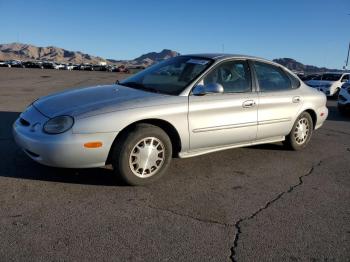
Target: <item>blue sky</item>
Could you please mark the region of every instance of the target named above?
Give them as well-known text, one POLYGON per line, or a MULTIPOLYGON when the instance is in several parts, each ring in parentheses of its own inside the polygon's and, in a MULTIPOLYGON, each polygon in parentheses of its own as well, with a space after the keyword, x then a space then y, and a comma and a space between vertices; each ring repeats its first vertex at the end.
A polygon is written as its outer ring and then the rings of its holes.
POLYGON ((295 0, 291 1, 247 0, 206 0, 140 1, 111 1, 104 0, 94 1, 68 1, 64 0, 52 1, 0 0, 1 20, 0 43, 20 42, 43 46, 52 45, 70 50, 79 51, 108 58, 121 59, 130 59, 151 51, 160 51, 165 48, 173 49, 183 54, 205 52, 222 52, 223 48, 226 53, 236 53, 254 55, 270 59, 284 57, 290 57, 304 63, 340 69, 344 64, 350 37, 350 0, 317 1, 295 0))

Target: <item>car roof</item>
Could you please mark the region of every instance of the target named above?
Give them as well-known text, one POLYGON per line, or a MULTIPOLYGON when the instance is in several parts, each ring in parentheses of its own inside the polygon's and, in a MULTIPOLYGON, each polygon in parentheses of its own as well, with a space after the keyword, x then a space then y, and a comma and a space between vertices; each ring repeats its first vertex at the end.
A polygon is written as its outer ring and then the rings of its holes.
POLYGON ((191 56, 205 58, 217 60, 223 60, 233 58, 242 58, 258 60, 262 60, 270 62, 272 62, 265 59, 258 57, 246 55, 238 54, 234 54, 216 53, 201 53, 199 54, 189 54, 186 56, 191 56))

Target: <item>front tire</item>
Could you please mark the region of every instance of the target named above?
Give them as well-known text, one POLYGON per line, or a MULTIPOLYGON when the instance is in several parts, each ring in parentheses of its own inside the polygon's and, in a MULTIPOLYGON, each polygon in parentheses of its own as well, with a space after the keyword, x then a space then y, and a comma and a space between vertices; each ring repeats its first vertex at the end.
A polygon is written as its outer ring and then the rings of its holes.
POLYGON ((136 186, 143 185, 156 181, 163 176, 171 161, 172 151, 172 145, 169 136, 160 128, 156 126, 148 124, 140 124, 135 127, 135 129, 126 134, 122 135, 116 145, 112 157, 112 164, 115 170, 127 184, 136 186))
POLYGON ((297 119, 295 122, 291 131, 284 142, 285 146, 290 149, 295 150, 300 150, 305 148, 309 142, 311 138, 313 131, 313 121, 309 113, 305 112, 303 112, 297 119))

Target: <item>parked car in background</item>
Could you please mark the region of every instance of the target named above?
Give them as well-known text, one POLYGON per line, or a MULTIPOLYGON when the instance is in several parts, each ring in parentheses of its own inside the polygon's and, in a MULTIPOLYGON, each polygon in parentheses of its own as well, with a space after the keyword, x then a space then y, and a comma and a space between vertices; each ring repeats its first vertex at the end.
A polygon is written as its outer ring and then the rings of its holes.
POLYGON ((31 104, 20 116, 13 125, 13 132, 15 140, 28 156, 40 163, 51 166, 74 168, 84 168, 97 167, 112 164, 116 172, 130 185, 141 185, 152 182, 163 175, 170 163, 172 156, 186 158, 231 148, 283 141, 288 148, 299 150, 307 146, 314 131, 322 126, 328 114, 325 95, 301 82, 298 77, 281 65, 260 58, 238 55, 202 54, 178 56, 156 64, 122 81, 118 84, 70 90, 40 98, 31 104))
POLYGON ((9 60, 5 62, 8 66, 8 67, 17 68, 22 68, 23 66, 22 62, 18 60, 9 60))
POLYGON ((73 70, 83 70, 83 65, 79 64, 77 64, 73 66, 72 69, 73 70))
POLYGON ((55 69, 60 70, 65 70, 66 68, 66 64, 62 63, 56 63, 55 65, 55 69))
POLYGON ((80 66, 79 65, 70 63, 65 65, 65 70, 70 70, 68 71, 74 70, 78 70, 76 69, 80 66))
POLYGON ((7 63, 5 61, 1 60, 0 61, 0 67, 9 67, 7 63))
POLYGON ((349 81, 345 83, 344 83, 339 93, 338 100, 338 108, 339 112, 343 114, 350 113, 350 81, 349 81))
POLYGON ((341 88, 342 84, 350 80, 349 75, 350 77, 350 73, 342 73, 336 72, 334 73, 325 73, 320 76, 315 78, 311 80, 306 81, 306 84, 314 88, 316 88, 324 93, 328 96, 330 96, 337 97, 341 88))
POLYGON ((88 71, 94 71, 94 68, 92 64, 84 64, 81 66, 81 70, 88 71))
POLYGON ((28 61, 21 63, 23 64, 23 68, 39 68, 43 69, 44 68, 42 64, 42 62, 32 61, 28 61))
POLYGON ((93 65, 92 67, 93 71, 107 71, 107 66, 105 65, 93 65))
POLYGON ((130 73, 130 70, 125 66, 124 65, 120 65, 120 66, 116 68, 116 72, 129 73, 130 73))
POLYGON ((56 64, 53 62, 46 62, 48 61, 42 63, 42 67, 45 69, 55 69, 56 64))

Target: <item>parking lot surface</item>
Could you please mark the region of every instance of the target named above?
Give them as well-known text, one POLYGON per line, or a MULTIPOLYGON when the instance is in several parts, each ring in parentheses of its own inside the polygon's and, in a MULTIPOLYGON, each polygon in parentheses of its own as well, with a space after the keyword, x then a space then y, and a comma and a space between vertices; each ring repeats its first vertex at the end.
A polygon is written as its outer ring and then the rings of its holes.
POLYGON ((51 168, 40 165, 31 160, 15 145, 11 133, 11 125, 25 107, 38 97, 67 88, 112 83, 126 75, 116 73, 0 68, 0 261, 231 261, 350 261, 350 117, 339 116, 334 99, 328 102, 330 114, 324 126, 315 132, 310 144, 305 150, 296 152, 285 150, 280 143, 229 150, 188 159, 174 159, 168 173, 157 183, 144 187, 129 187, 121 183, 109 168, 100 168, 81 170, 51 168))

